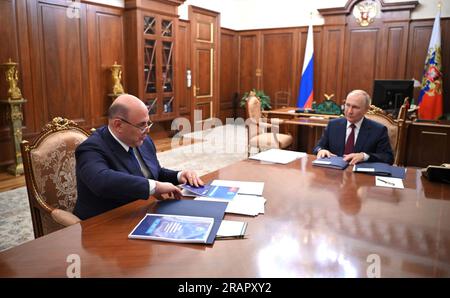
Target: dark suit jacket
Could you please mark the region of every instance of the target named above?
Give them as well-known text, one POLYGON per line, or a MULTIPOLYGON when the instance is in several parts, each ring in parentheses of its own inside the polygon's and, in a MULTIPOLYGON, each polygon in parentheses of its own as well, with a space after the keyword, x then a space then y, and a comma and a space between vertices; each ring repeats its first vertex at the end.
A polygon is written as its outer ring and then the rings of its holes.
MULTIPOLYGON (((394 160, 393 152, 392 152, 386 127, 376 122, 366 118, 363 119, 355 145, 355 152, 364 152, 370 156, 368 162, 382 162, 392 164, 394 160)), ((330 121, 316 147, 314 148, 313 153, 317 154, 319 150, 324 149, 329 150, 330 152, 339 156, 343 156, 345 148, 345 141, 347 125, 347 120, 344 118, 338 118, 330 121)))
MULTIPOLYGON (((73 213, 81 219, 85 219, 99 214, 123 205, 138 199, 147 199, 149 196, 149 184, 147 179, 143 175, 137 164, 118 142, 113 137, 106 126, 98 129, 86 140, 77 147, 75 154, 76 158, 77 200, 73 213)), ((155 145, 149 136, 144 141, 143 145, 138 148, 141 156, 152 175, 149 179, 178 184, 177 175, 178 172, 162 168, 157 159, 155 145)))

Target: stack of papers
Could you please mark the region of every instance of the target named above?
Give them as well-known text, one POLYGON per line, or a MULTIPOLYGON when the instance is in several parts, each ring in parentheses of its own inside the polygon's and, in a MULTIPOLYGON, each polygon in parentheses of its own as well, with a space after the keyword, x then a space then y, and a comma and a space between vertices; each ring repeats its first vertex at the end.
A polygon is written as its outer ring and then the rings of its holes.
POLYGON ((299 159, 307 155, 306 154, 305 152, 299 152, 286 150, 276 149, 271 149, 264 151, 249 157, 251 159, 267 162, 285 164, 289 163, 297 159, 299 159))
POLYGON ((256 216, 259 214, 264 214, 265 205, 266 199, 260 196, 246 195, 237 195, 233 200, 228 203, 225 213, 229 213, 246 215, 251 216, 256 216))
POLYGON ((247 222, 236 221, 222 220, 221 224, 218 231, 216 235, 216 239, 225 239, 240 238, 244 238, 247 227, 247 222))
POLYGON ((229 187, 234 187, 238 188, 237 194, 242 194, 253 195, 262 196, 264 187, 264 182, 255 182, 243 181, 223 180, 213 180, 210 185, 229 187))
POLYGON ((228 202, 225 212, 228 213, 256 216, 261 213, 264 214, 264 208, 266 200, 263 196, 264 182, 239 181, 227 180, 214 180, 210 183, 210 187, 219 187, 236 190, 237 194, 230 199, 226 199, 202 195, 196 197, 194 200, 201 201, 223 201, 228 202))

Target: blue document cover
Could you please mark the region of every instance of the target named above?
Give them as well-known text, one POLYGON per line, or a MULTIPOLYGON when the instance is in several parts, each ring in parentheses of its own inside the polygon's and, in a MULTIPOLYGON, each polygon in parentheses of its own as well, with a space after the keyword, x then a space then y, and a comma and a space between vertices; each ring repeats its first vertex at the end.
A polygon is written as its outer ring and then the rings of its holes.
POLYGON ((227 200, 229 201, 233 199, 238 192, 239 191, 239 187, 232 187, 224 186, 210 185, 210 184, 198 187, 192 186, 187 184, 183 184, 181 187, 199 196, 211 198, 215 198, 227 200))
POLYGON ((187 199, 181 200, 171 200, 159 201, 156 206, 156 211, 153 213, 160 214, 183 215, 190 216, 205 217, 209 217, 214 218, 214 223, 208 238, 205 244, 211 244, 214 242, 216 235, 224 216, 225 210, 228 204, 227 202, 205 201, 199 201, 187 199))
POLYGON ((325 167, 343 170, 348 167, 348 162, 344 161, 343 157, 337 156, 332 156, 329 158, 319 158, 313 161, 311 165, 325 167))
POLYGON ((404 167, 400 167, 392 166, 386 163, 376 162, 365 162, 356 164, 353 170, 355 172, 367 173, 368 174, 380 176, 388 176, 390 177, 404 179, 406 171, 404 167))
POLYGON ((189 243, 206 243, 214 223, 214 218, 175 215, 159 214, 147 214, 133 230, 128 237, 132 239, 142 239, 163 241, 189 243))

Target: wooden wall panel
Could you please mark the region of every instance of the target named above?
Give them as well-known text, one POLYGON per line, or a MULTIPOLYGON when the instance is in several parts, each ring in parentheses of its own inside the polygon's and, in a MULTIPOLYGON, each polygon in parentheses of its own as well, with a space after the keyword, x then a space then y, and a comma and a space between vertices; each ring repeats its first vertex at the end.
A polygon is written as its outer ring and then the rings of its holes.
MULTIPOLYGON (((122 11, 118 9, 87 5, 88 15, 88 24, 89 56, 89 74, 91 85, 90 91, 91 105, 91 125, 95 127, 101 126, 107 122, 107 111, 113 99, 107 95, 112 92, 111 66, 116 62, 122 66, 122 72, 126 73, 126 67, 124 59, 124 51, 123 20, 122 11)), ((123 82, 125 92, 127 91, 126 86, 123 82)))
POLYGON ((220 111, 219 115, 222 122, 224 122, 226 118, 234 118, 245 115, 242 113, 238 112, 244 110, 239 106, 240 98, 238 95, 238 80, 237 76, 238 68, 238 61, 237 34, 234 30, 222 29, 221 33, 220 70, 220 93, 219 95, 220 111))
POLYGON ((379 44, 379 30, 367 28, 368 29, 359 29, 348 32, 347 42, 345 48, 345 53, 343 83, 344 88, 343 89, 344 95, 355 89, 362 89, 368 91, 369 93, 372 88, 373 82, 376 76, 376 68, 379 61, 377 47, 379 44))
POLYGON ((241 96, 246 92, 250 91, 254 88, 259 88, 258 82, 258 78, 256 75, 256 70, 258 67, 258 56, 259 48, 258 37, 259 35, 255 33, 244 33, 239 35, 239 68, 238 72, 239 84, 239 92, 241 96))
POLYGON ((392 79, 404 77, 405 75, 406 54, 407 48, 407 39, 408 35, 407 28, 404 24, 400 24, 396 25, 392 24, 388 24, 388 26, 384 29, 383 44, 385 47, 384 51, 385 55, 383 55, 382 63, 379 64, 380 69, 377 72, 377 77, 381 77, 387 79, 392 79))
POLYGON ((191 102, 191 93, 192 87, 187 87, 187 70, 191 70, 190 59, 190 23, 186 21, 180 21, 179 24, 177 36, 177 64, 178 66, 176 70, 179 73, 176 77, 176 98, 178 99, 180 116, 190 118, 191 102))
POLYGON ((294 32, 271 32, 262 34, 261 62, 262 74, 263 74, 261 87, 272 100, 272 108, 280 108, 291 102, 292 94, 294 93, 293 82, 295 75, 295 62, 294 39, 294 32))
POLYGON ((334 100, 338 100, 343 98, 340 78, 342 77, 344 52, 343 50, 344 46, 344 36, 345 32, 343 26, 331 26, 333 27, 324 26, 323 41, 322 55, 320 56, 316 55, 316 60, 320 60, 322 65, 321 72, 318 74, 321 78, 322 83, 321 88, 315 95, 316 98, 324 98, 324 94, 329 94, 327 95, 335 94, 334 100))
POLYGON ((71 18, 66 15, 67 9, 66 2, 58 1, 47 2, 39 1, 36 8, 37 12, 36 26, 37 34, 32 43, 32 47, 38 51, 35 60, 40 60, 40 69, 42 112, 39 124, 43 125, 54 117, 63 116, 83 124, 90 119, 89 115, 90 101, 88 96, 89 82, 87 75, 87 49, 86 26, 86 12, 85 5, 80 6, 80 18, 71 18))

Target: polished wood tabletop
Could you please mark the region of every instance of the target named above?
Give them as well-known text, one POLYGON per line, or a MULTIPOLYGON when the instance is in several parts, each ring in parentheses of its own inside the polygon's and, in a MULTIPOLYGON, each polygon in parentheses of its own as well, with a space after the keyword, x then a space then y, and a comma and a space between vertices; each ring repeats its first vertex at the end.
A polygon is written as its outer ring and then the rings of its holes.
POLYGON ((205 176, 205 180, 220 179, 266 182, 263 195, 267 200, 264 214, 254 217, 249 217, 226 214, 225 219, 247 221, 248 225, 246 239, 216 240, 213 245, 183 244, 143 240, 131 240, 126 237, 147 211, 152 211, 156 202, 140 200, 0 253, 0 277, 65 277, 68 266, 67 257, 73 254, 80 256, 80 277, 327 277, 365 277, 376 271, 382 277, 435 277, 450 276, 450 186, 427 181, 418 169, 408 168, 403 189, 375 187, 375 176, 352 172, 350 167, 343 171, 311 166, 314 156, 309 156, 285 165, 263 163, 253 160, 245 160, 205 176))

